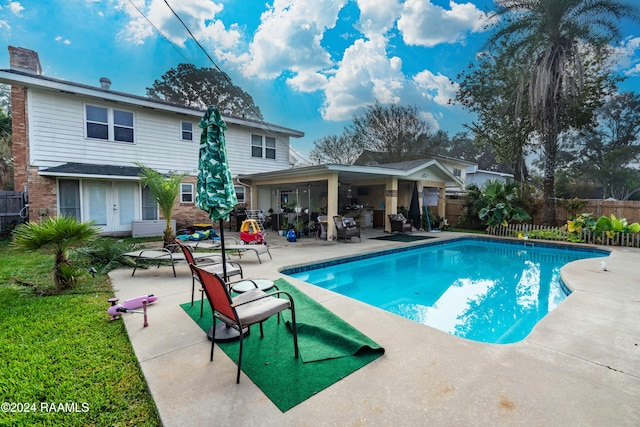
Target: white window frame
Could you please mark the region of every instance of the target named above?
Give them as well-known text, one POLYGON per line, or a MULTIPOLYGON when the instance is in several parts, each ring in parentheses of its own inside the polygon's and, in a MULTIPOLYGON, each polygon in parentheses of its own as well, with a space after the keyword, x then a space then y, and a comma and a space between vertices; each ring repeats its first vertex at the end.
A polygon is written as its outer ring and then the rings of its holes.
POLYGON ((183 141, 194 141, 194 132, 195 126, 193 122, 185 121, 181 121, 180 124, 180 139, 183 141), (190 130, 186 130, 183 125, 190 125, 191 129, 190 130), (191 136, 189 137, 191 138, 185 138, 185 133, 191 136))
POLYGON ((265 136, 257 134, 251 134, 251 157, 272 160, 276 160, 277 156, 277 142, 275 137, 265 136), (258 148, 260 151, 259 157, 256 152, 258 148))
POLYGON ((246 202, 246 194, 245 187, 240 185, 239 185, 234 186, 234 187, 236 194, 238 204, 245 204, 246 202))
POLYGON ((84 105, 84 118, 85 125, 84 127, 85 137, 90 140, 103 141, 118 142, 130 144, 135 144, 136 140, 135 133, 135 113, 131 111, 96 105, 88 103, 84 105), (107 122, 102 121, 89 120, 87 112, 89 107, 107 111, 107 122), (107 138, 103 138, 95 136, 90 136, 88 128, 89 124, 96 124, 108 127, 107 128, 107 138), (120 139, 116 139, 116 128, 126 129, 130 129, 131 133, 131 141, 120 139), (123 113, 131 115, 131 124, 115 123, 115 118, 116 112, 123 113))
POLYGON ((462 174, 462 170, 458 168, 453 168, 453 173, 454 177, 459 178, 461 178, 462 174))
POLYGON ((180 203, 190 204, 194 204, 195 202, 194 184, 192 183, 181 183, 180 190, 180 203), (189 199, 185 200, 186 196, 189 199))

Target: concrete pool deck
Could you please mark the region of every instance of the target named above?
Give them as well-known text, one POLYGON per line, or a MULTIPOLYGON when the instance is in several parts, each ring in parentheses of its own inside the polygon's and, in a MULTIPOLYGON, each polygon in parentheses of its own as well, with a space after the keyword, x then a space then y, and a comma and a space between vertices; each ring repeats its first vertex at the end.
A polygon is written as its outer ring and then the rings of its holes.
MULTIPOLYGON (((613 252, 611 256, 577 261, 563 267, 562 279, 574 291, 561 305, 540 321, 531 334, 519 343, 504 345, 485 344, 462 339, 306 283, 287 277, 288 281, 360 330, 386 349, 383 356, 283 414, 243 373, 240 384, 235 384, 236 366, 222 351, 215 351, 214 362, 209 362, 210 343, 200 329, 178 305, 191 300, 191 275, 185 263, 176 265, 177 277, 173 277, 170 266, 140 270, 131 278, 131 269, 114 270, 110 275, 116 295, 122 300, 151 292, 160 298, 149 309, 149 326, 143 329, 141 315, 123 315, 131 342, 164 426, 214 425, 219 426, 342 426, 501 425, 547 426, 552 425, 640 425, 640 249, 602 248, 613 252), (601 269, 602 259, 607 263, 607 272, 601 269)), ((326 242, 307 237, 290 244, 280 236, 267 236, 273 258, 260 264, 255 258, 243 256, 240 261, 247 277, 278 278, 282 267, 407 245, 403 243, 368 239, 382 232, 366 230, 361 243, 326 242)), ((461 234, 444 233, 418 233, 445 239, 461 234)))

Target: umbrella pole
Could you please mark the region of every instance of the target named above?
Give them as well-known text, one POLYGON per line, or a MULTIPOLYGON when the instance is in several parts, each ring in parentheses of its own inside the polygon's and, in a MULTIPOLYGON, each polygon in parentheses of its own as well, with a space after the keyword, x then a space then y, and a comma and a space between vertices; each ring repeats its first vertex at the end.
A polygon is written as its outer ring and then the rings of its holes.
POLYGON ((223 278, 226 284, 227 282, 228 284, 228 278, 226 264, 226 258, 225 241, 223 227, 223 221, 222 217, 219 221, 220 232, 221 236, 221 249, 223 264, 223 278))
MULTIPOLYGON (((224 323, 222 322, 216 325, 215 330, 213 326, 208 330, 207 335, 208 339, 217 342, 226 342, 235 340, 240 338, 240 332, 224 323)), ((219 220, 221 244, 221 248, 223 267, 223 279, 226 285, 228 282, 226 263, 226 259, 224 235, 223 220, 219 220)), ((244 328, 242 332, 246 335, 248 332, 248 328, 244 328)))

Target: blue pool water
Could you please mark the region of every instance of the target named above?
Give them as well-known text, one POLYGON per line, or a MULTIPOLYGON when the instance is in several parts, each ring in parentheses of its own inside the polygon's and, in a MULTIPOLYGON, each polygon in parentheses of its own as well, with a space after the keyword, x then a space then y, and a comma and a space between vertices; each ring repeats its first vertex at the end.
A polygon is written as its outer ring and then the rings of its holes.
POLYGON ((282 273, 322 287, 460 337, 482 342, 506 344, 522 340, 529 334, 537 322, 566 298, 568 291, 561 282, 559 273, 562 266, 572 261, 585 258, 607 256, 608 252, 590 249, 585 250, 540 244, 499 242, 472 238, 436 243, 430 243, 409 249, 404 248, 287 270, 282 273))

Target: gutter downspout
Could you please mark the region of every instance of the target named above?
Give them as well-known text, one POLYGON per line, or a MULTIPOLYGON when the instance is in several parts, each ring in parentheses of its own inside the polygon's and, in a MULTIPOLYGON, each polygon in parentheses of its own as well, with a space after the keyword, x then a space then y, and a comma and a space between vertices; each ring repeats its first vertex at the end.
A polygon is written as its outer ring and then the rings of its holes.
POLYGON ((254 208, 254 203, 252 187, 251 185, 241 182, 240 178, 236 177, 236 183, 242 186, 246 189, 249 189, 251 205, 250 209, 253 210, 254 208))

